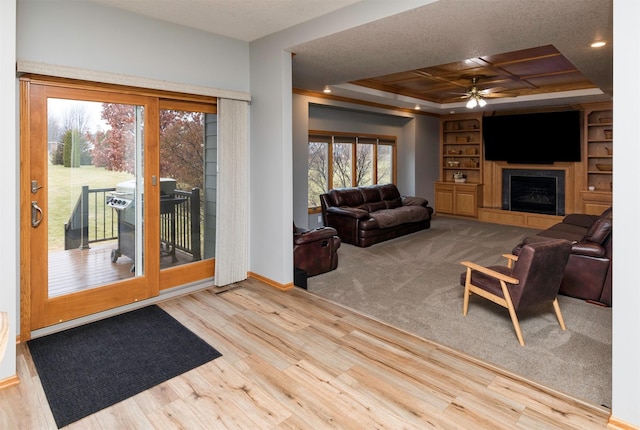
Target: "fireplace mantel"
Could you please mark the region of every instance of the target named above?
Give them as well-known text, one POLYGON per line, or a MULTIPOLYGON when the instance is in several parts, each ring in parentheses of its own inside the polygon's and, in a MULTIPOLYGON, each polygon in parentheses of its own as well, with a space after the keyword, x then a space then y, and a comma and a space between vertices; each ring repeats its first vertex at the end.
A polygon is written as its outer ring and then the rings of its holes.
POLYGON ((575 213, 577 198, 579 198, 575 183, 577 175, 581 173, 581 163, 560 162, 542 165, 536 164, 512 164, 505 162, 484 160, 484 181, 483 208, 502 211, 503 170, 507 169, 512 170, 531 170, 560 171, 564 173, 564 185, 565 191, 564 213, 575 213))

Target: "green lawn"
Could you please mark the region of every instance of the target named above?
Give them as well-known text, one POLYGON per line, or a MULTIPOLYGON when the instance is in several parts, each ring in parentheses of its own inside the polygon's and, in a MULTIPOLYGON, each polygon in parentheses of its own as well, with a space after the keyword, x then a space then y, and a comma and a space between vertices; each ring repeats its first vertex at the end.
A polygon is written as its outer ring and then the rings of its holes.
POLYGON ((49 206, 45 212, 48 222, 49 251, 64 250, 64 226, 67 222, 80 195, 83 185, 88 185, 90 189, 115 187, 120 182, 134 178, 131 174, 124 172, 115 172, 92 166, 82 166, 78 168, 66 168, 60 165, 53 165, 49 164, 48 185, 49 206))

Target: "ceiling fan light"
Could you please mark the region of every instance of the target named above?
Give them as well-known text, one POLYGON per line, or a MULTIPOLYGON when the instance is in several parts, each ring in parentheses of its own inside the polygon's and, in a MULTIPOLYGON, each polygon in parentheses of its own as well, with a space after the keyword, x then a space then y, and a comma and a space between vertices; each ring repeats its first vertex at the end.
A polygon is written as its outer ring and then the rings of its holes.
POLYGON ((477 102, 474 97, 470 98, 466 105, 466 108, 471 109, 475 108, 477 106, 477 102))
POLYGON ((487 105, 487 103, 483 98, 479 98, 478 103, 479 107, 481 107, 481 108, 487 105))

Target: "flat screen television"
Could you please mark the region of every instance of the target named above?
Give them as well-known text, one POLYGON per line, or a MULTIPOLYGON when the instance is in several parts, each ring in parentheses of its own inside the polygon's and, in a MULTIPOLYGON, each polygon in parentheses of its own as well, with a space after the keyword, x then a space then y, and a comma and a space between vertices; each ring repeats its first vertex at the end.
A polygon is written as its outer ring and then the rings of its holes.
POLYGON ((528 164, 551 164, 555 162, 577 162, 581 160, 581 134, 580 111, 563 111, 561 112, 552 112, 525 114, 502 115, 483 117, 483 123, 482 127, 484 143, 485 159, 495 161, 505 161, 509 163, 528 164))

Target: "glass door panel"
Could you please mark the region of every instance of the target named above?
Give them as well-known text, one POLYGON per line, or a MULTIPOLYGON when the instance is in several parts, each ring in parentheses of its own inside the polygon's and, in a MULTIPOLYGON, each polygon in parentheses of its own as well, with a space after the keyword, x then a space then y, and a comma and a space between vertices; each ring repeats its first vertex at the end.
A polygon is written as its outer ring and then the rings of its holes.
POLYGON ((142 174, 143 106, 54 98, 47 98, 48 169, 47 182, 48 204, 45 212, 47 216, 49 297, 55 297, 143 275, 143 189, 142 174))
MULTIPOLYGON (((160 268, 167 269, 214 258, 215 230, 216 179, 217 169, 216 159, 217 139, 217 116, 215 112, 215 106, 183 103, 176 104, 165 100, 161 105, 159 146, 160 150, 160 245, 160 268)), ((212 277, 213 269, 209 263, 209 272, 212 277)))

